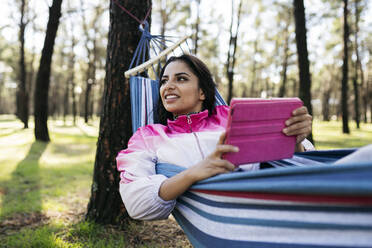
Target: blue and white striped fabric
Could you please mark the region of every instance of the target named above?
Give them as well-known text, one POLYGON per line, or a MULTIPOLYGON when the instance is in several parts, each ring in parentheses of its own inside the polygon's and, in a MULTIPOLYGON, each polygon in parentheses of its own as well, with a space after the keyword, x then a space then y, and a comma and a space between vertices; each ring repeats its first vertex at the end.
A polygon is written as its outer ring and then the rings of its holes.
POLYGON ((158 81, 147 78, 137 76, 135 77, 131 76, 130 79, 130 87, 131 105, 132 123, 132 127, 133 133, 140 127, 145 125, 152 124, 157 122, 156 114, 156 106, 158 102, 158 96, 159 98, 158 90, 158 81))
MULTIPOLYGON (((131 106, 132 122, 132 126, 133 134, 139 127, 158 122, 156 114, 156 110, 159 97, 159 85, 157 80, 153 80, 148 78, 137 76, 131 76, 130 79, 130 88, 131 106)), ((225 102, 216 88, 216 105, 226 105, 225 102)))
MULTIPOLYGON (((274 166, 281 167, 256 171, 237 171, 233 173, 219 175, 197 183, 188 191, 178 199, 173 214, 187 235, 191 243, 196 247, 368 247, 372 247, 372 162, 355 164, 333 165, 329 162, 349 154, 354 150, 343 150, 297 153, 291 165, 291 158, 284 161, 276 161, 274 166)), ((167 164, 157 164, 157 172, 169 177, 183 170, 183 168, 167 164)))

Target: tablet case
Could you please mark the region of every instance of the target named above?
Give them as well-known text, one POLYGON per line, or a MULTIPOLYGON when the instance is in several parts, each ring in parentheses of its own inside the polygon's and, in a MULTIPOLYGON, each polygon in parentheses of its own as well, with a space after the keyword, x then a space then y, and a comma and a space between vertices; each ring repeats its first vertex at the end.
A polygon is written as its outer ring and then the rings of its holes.
POLYGON ((292 157, 295 149, 296 140, 296 136, 286 136, 282 131, 286 126, 285 121, 291 117, 293 110, 302 106, 303 104, 299 98, 276 98, 270 99, 248 98, 234 98, 231 102, 227 126, 225 143, 240 147, 238 153, 227 153, 223 155, 223 158, 228 160, 236 166, 243 164, 268 161, 282 159, 292 157))

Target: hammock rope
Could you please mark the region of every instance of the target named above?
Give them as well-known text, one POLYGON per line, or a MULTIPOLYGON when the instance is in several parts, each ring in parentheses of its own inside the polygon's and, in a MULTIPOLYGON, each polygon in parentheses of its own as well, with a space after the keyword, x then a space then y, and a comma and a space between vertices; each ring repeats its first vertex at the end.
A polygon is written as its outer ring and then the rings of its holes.
POLYGON ((151 11, 151 6, 148 10, 146 14, 144 19, 142 21, 139 19, 128 10, 119 3, 118 0, 113 0, 115 4, 130 16, 140 24, 140 25, 144 23, 147 19, 151 11))

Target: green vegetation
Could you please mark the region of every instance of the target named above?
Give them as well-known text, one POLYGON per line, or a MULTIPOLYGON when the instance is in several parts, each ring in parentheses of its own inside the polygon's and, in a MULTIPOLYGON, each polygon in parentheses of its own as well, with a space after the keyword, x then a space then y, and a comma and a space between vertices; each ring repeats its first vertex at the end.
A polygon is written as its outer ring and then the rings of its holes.
POLYGON ((360 147, 368 144, 372 144, 372 124, 370 123, 366 124, 362 122, 359 131, 356 127, 355 122, 350 122, 349 125, 351 134, 342 134, 342 125, 341 121, 334 121, 326 122, 314 120, 313 125, 313 134, 317 150, 318 149, 328 149, 345 148, 360 147))
POLYGON ((13 116, 0 116, 0 247, 70 247, 171 247, 185 247, 190 246, 183 233, 174 221, 136 222, 131 223, 124 231, 117 227, 99 225, 83 220, 89 200, 98 130, 98 120, 92 125, 88 125, 78 122, 76 127, 72 126, 72 122, 49 121, 50 136, 52 141, 48 143, 34 141, 33 126, 28 129, 22 129, 22 123, 13 116))
MULTIPOLYGON (((96 144, 98 121, 93 125, 86 125, 80 122, 74 128, 69 121, 66 125, 61 121, 49 121, 52 141, 48 144, 34 141, 33 128, 24 130, 21 123, 12 116, 0 116, 0 247, 163 247, 176 246, 181 247, 190 246, 182 232, 174 222, 134 222, 125 230, 110 226, 103 226, 89 222, 83 220, 89 198, 96 144)), ((327 122, 314 121, 314 136, 318 149, 326 149, 352 147, 357 147, 372 143, 372 124, 362 124, 361 129, 357 130, 351 125, 351 135, 342 135, 340 122, 327 122)))

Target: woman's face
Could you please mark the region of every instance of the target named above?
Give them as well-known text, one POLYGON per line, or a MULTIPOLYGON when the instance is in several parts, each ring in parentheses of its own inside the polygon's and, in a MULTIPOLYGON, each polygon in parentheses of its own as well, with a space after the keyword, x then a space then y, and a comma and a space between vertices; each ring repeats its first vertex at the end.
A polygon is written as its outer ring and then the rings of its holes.
POLYGON ((200 112, 202 108, 203 101, 205 100, 205 96, 203 92, 199 87, 198 78, 189 68, 185 62, 179 61, 174 61, 168 64, 160 81, 161 82, 160 93, 161 99, 164 106, 167 111, 173 113, 173 115, 178 115, 187 114, 193 112, 200 112))

